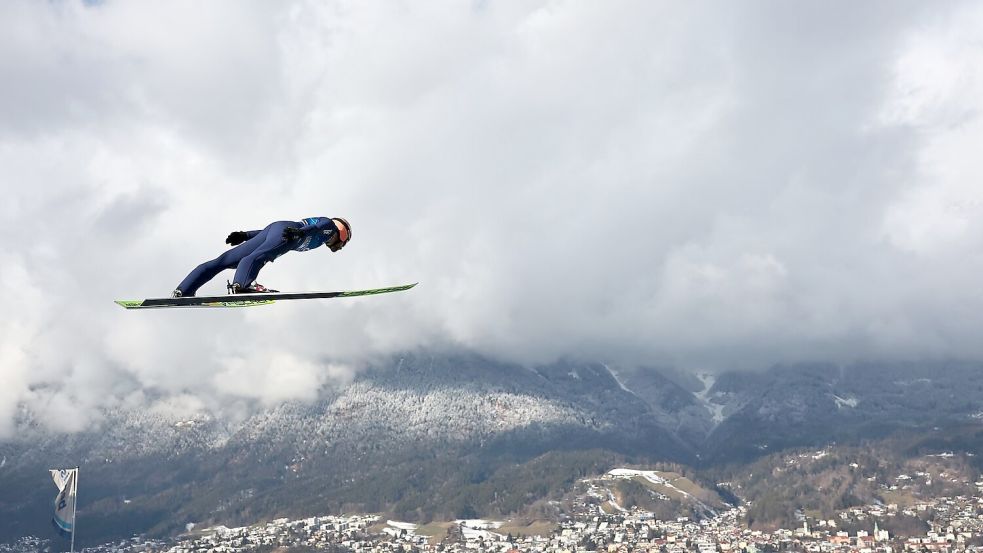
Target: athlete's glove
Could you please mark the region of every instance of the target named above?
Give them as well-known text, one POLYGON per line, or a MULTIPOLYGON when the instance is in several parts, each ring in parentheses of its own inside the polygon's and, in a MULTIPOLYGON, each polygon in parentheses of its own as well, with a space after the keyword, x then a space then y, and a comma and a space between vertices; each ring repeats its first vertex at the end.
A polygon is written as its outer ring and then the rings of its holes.
POLYGON ((235 231, 229 234, 225 242, 230 245, 235 246, 247 240, 247 233, 243 231, 235 231))
POLYGON ((297 228, 288 227, 283 230, 282 238, 288 242, 300 239, 304 236, 304 232, 297 228))

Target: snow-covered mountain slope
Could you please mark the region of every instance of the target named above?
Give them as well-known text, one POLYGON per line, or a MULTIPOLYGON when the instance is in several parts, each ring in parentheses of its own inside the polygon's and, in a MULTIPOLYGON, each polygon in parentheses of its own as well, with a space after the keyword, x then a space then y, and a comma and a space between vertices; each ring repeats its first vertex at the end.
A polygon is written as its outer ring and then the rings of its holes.
MULTIPOLYGON (((300 450, 374 442, 396 446, 402 443, 462 443, 482 440, 531 427, 567 427, 602 433, 632 432, 640 427, 660 429, 649 407, 618 383, 601 363, 559 364, 531 369, 471 356, 449 357, 405 356, 363 372, 353 383, 341 389, 324 390, 319 400, 310 403, 290 402, 267 408, 255 408, 251 414, 234 418, 202 408, 190 412, 158 407, 154 401, 148 407, 106 410, 97 429, 72 435, 57 435, 46 432, 32 413, 23 414, 16 438, 0 444, 0 456, 6 457, 7 469, 38 462, 40 456, 70 459, 82 455, 83 460, 109 462, 148 457, 163 459, 254 443, 294 447, 300 450)), ((671 439, 670 449, 678 450, 680 445, 671 439)))

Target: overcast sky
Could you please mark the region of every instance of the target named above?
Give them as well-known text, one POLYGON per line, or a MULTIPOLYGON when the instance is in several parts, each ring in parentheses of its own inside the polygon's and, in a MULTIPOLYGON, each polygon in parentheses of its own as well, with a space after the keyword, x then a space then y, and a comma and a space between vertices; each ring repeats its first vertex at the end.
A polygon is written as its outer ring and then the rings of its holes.
MULTIPOLYGON (((348 378, 366 358, 417 348, 463 347, 522 363, 548 362, 560 356, 705 369, 752 368, 802 360, 983 358, 983 154, 983 5, 977 2, 716 2, 476 0, 472 1, 98 2, 11 0, 0 2, 0 317, 0 436, 9 435, 20 408, 55 414, 60 429, 80 429, 97 419, 100 406, 138 405, 162 394, 176 410, 252 399, 266 404, 314 397, 319 386, 348 378), (421 282, 412 292, 359 299, 299 302, 245 310, 124 311, 111 301, 167 295, 195 265, 222 252, 228 232, 261 228, 272 221, 322 215, 348 217, 355 237, 344 251, 291 253, 264 269, 259 282, 283 290, 342 290, 421 282)), ((228 272, 200 291, 222 293, 228 272)))

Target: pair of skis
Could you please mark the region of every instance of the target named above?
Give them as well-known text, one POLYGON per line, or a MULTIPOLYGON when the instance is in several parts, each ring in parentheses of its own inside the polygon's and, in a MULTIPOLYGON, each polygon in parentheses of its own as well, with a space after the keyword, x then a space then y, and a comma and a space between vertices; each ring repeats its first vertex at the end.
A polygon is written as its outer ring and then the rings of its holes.
POLYGON ((276 301, 289 300, 365 296, 403 291, 414 287, 417 283, 399 286, 364 290, 332 292, 283 292, 255 293, 232 295, 180 297, 172 298, 155 298, 140 300, 117 300, 114 302, 127 309, 170 308, 225 308, 248 307, 274 304, 276 301))

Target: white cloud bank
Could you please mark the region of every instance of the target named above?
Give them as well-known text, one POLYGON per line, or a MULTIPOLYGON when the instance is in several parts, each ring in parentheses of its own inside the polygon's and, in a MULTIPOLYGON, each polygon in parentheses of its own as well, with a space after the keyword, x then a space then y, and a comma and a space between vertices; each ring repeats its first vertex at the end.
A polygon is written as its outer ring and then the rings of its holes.
MULTIPOLYGON (((350 375, 349 362, 402 349, 453 344, 532 363, 564 354, 718 367, 753 366, 800 359, 964 357, 981 360, 983 157, 976 154, 983 135, 983 9, 977 4, 742 3, 733 5, 639 1, 333 2, 11 2, 0 4, 0 281, 0 436, 10 433, 18 408, 58 412, 67 430, 95 421, 97 407, 128 405, 145 389, 176 397, 271 401, 313 397, 312 389, 350 375), (281 289, 348 289, 421 281, 420 287, 400 295, 227 311, 124 312, 111 299, 167 294, 198 262, 217 255, 227 232, 313 215, 346 216, 354 225, 354 241, 344 252, 291 254, 264 269, 260 280, 281 289)), ((220 278, 203 291, 222 291, 220 278)))

